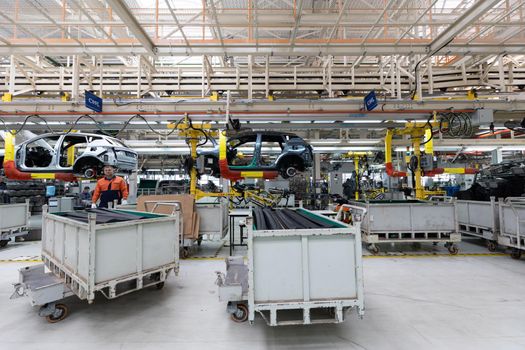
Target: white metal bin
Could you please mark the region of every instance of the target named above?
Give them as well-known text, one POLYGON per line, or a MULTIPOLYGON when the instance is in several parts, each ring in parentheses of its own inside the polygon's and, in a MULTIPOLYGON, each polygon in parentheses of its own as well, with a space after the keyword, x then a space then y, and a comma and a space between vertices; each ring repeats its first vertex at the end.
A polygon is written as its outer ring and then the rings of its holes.
POLYGON ((495 251, 497 246, 499 227, 499 212, 498 205, 493 196, 490 201, 457 200, 456 205, 459 229, 460 233, 481 238, 487 241, 487 248, 491 251, 495 251))
POLYGON ((199 235, 217 236, 222 238, 226 235, 228 228, 228 206, 226 201, 221 199, 210 202, 208 198, 204 198, 201 200, 196 202, 196 209, 200 219, 199 231, 199 235))
POLYGON ((95 292, 99 291, 111 299, 148 286, 162 283, 170 271, 178 272, 179 260, 179 226, 180 216, 178 212, 171 216, 129 211, 120 211, 131 214, 150 215, 152 218, 115 223, 96 224, 96 216, 90 213, 88 224, 54 214, 43 212, 42 245, 42 258, 47 267, 57 276, 81 299, 86 299, 91 303, 95 297, 95 292), (122 282, 135 281, 134 288, 123 291, 118 287, 122 282))
POLYGON ((359 223, 350 226, 303 209, 296 209, 303 213, 332 224, 332 228, 271 230, 258 230, 254 228, 252 217, 247 218, 248 236, 248 262, 245 266, 242 257, 230 257, 227 261, 228 275, 219 277, 220 299, 228 302, 228 310, 236 321, 247 319, 253 324, 257 311, 272 326, 324 323, 338 323, 344 321, 346 311, 355 307, 361 317, 364 313, 361 237, 359 223))
POLYGON ((429 201, 384 201, 377 200, 362 202, 351 202, 352 205, 366 209, 366 213, 361 224, 363 242, 368 243, 368 249, 375 253, 379 251, 377 244, 382 243, 410 242, 415 243, 430 242, 435 243, 443 241, 451 254, 457 254, 459 248, 453 243, 461 241, 461 235, 458 231, 458 223, 454 201, 445 202, 429 201))
POLYGON ((504 201, 500 199, 499 203, 500 233, 498 237, 498 243, 501 245, 512 248, 511 257, 517 259, 521 257, 523 250, 525 250, 525 197, 519 197, 515 198, 508 198, 504 201))
POLYGON ((11 204, 4 204, 0 205, 0 247, 4 247, 14 237, 27 234, 27 229, 29 225, 29 219, 30 215, 29 206, 29 199, 25 203, 11 204))

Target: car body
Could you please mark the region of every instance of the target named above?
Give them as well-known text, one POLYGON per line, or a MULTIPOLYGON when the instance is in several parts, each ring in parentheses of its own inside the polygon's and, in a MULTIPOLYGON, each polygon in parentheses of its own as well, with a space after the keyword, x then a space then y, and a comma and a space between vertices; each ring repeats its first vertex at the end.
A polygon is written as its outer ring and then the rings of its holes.
MULTIPOLYGON (((227 159, 228 165, 231 170, 249 171, 265 171, 276 170, 284 178, 288 178, 292 177, 299 171, 303 171, 312 166, 313 158, 313 149, 307 142, 295 134, 269 131, 243 131, 227 138, 227 159)), ((219 160, 219 147, 215 140, 212 139, 213 148, 209 149, 199 149, 198 153, 197 168, 201 174, 206 172, 213 176, 220 177, 219 160)))
POLYGON ((129 174, 137 168, 138 154, 127 146, 121 141, 115 138, 103 135, 84 133, 59 133, 53 134, 49 133, 32 138, 18 145, 15 150, 15 161, 16 167, 20 172, 41 173, 71 173, 79 177, 92 178, 102 175, 103 166, 107 164, 114 166, 119 174, 129 174))

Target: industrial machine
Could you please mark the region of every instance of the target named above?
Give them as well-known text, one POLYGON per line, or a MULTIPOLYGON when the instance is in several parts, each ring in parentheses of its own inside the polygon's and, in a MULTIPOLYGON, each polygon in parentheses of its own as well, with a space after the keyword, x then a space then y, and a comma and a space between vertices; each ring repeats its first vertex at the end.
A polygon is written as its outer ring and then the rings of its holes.
POLYGON ((438 116, 435 112, 426 122, 420 122, 412 121, 406 123, 404 128, 388 128, 385 138, 385 169, 388 176, 395 177, 412 177, 412 186, 415 192, 415 198, 420 199, 427 199, 429 196, 446 194, 441 191, 429 191, 424 188, 422 182, 422 177, 427 176, 431 177, 440 174, 473 174, 477 173, 478 169, 470 168, 443 168, 434 166, 433 155, 433 136, 435 132, 445 132, 455 135, 467 134, 471 132, 470 117, 460 114, 455 114, 451 113, 451 116, 442 116, 438 121, 438 116), (407 167, 410 172, 405 171, 395 170, 392 161, 392 139, 394 135, 404 135, 409 137, 411 141, 411 154, 408 158, 407 163, 407 167), (424 146, 425 152, 421 151, 421 146, 424 146), (464 120, 461 122, 456 122, 456 120, 464 120))

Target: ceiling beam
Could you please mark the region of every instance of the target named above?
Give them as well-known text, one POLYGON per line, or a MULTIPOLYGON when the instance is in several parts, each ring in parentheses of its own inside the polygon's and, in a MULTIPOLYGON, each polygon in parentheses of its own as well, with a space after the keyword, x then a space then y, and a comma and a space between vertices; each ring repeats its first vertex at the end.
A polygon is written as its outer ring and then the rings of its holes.
POLYGON ((428 46, 428 56, 432 56, 451 43, 453 39, 471 25, 475 21, 484 15, 488 11, 494 8, 502 0, 485 0, 473 2, 475 3, 464 12, 462 16, 438 35, 428 46))
POLYGON ((411 26, 405 31, 403 33, 396 42, 397 45, 417 24, 425 15, 436 3, 439 0, 433 0, 431 4, 425 9, 411 26))
POLYGON ((41 14, 56 27, 62 31, 68 33, 69 37, 80 45, 84 45, 76 38, 74 38, 66 28, 58 24, 46 11, 46 9, 44 9, 40 3, 35 3, 33 2, 34 0, 28 2, 29 4, 41 14))
POLYGON ((172 16, 174 21, 184 40, 189 51, 191 52, 191 46, 189 42, 175 13, 174 8, 170 3, 170 1, 169 0, 165 0, 165 2, 172 16))
POLYGON ((331 31, 327 41, 327 45, 330 43, 336 32, 338 28, 342 18, 345 13, 350 2, 350 0, 345 0, 345 1, 341 9, 338 17, 331 31))
POLYGON ((70 0, 79 10, 81 12, 103 33, 108 39, 112 41, 113 44, 118 45, 117 43, 107 31, 100 25, 99 25, 93 17, 76 1, 78 0, 70 0))
MULTIPOLYGON (((0 17, 4 18, 6 20, 11 24, 14 25, 21 30, 31 36, 39 42, 44 45, 46 45, 46 42, 44 41, 38 36, 30 30, 23 26, 17 23, 13 20, 7 16, 1 11, 0 12, 0 17)), ((33 50, 34 52, 34 47, 33 50)))
POLYGON ((144 30, 140 25, 125 3, 125 2, 118 0, 105 0, 111 8, 119 17, 124 23, 128 28, 134 36, 141 44, 149 55, 156 55, 156 48, 153 42, 144 30))
POLYGON ((295 22, 293 31, 292 31, 290 40, 290 44, 292 48, 294 47, 298 29, 299 28, 302 15, 302 11, 304 2, 303 0, 298 0, 297 11, 296 9, 295 18, 295 22))

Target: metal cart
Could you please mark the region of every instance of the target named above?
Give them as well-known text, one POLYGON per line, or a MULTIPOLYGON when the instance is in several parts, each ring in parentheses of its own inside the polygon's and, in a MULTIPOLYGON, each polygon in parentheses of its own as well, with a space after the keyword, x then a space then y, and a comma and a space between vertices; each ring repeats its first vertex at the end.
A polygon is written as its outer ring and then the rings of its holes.
POLYGON ((458 231, 458 220, 454 201, 449 202, 409 200, 405 201, 389 200, 382 201, 351 202, 352 205, 366 209, 366 213, 361 224, 363 242, 367 243, 368 250, 375 254, 379 253, 378 244, 389 243, 444 243, 450 254, 457 254, 459 250, 455 243, 461 241, 461 235, 458 231))
POLYGON ((349 309, 356 308, 359 316, 364 315, 361 238, 359 223, 350 226, 299 207, 297 211, 314 219, 330 224, 330 228, 266 230, 254 228, 253 217, 248 217, 246 223, 248 230, 248 260, 246 265, 242 256, 235 256, 226 258, 227 274, 218 273, 219 300, 227 302, 227 310, 233 320, 238 322, 249 321, 252 325, 257 311, 270 326, 293 325, 305 325, 321 323, 337 323, 345 321, 345 314, 349 309))
POLYGON ((26 199, 25 203, 11 204, 0 204, 0 248, 6 246, 12 238, 25 235, 28 233, 29 220, 30 216, 29 203, 29 199, 26 199))
POLYGON ((136 220, 108 223, 97 223, 97 216, 90 212, 86 223, 63 216, 59 213, 52 214, 48 213, 45 205, 42 220, 42 257, 44 264, 22 268, 20 272, 19 283, 15 284, 15 291, 11 298, 26 296, 31 297, 31 305, 40 307, 39 315, 45 317, 51 323, 63 320, 68 314, 67 305, 58 302, 68 296, 75 295, 82 300, 93 303, 97 291, 109 300, 151 286, 162 288, 167 277, 172 270, 178 275, 179 263, 179 249, 180 217, 179 213, 169 216, 133 211, 116 210, 112 212, 127 214, 132 217, 137 216, 136 220))
POLYGON ((496 250, 498 243, 498 237, 500 224, 498 204, 493 196, 490 201, 457 200, 456 203, 459 231, 462 234, 477 237, 485 240, 488 250, 492 252, 496 250))
POLYGON ((525 197, 510 197, 504 200, 499 200, 499 206, 500 232, 498 238, 498 243, 503 246, 511 248, 511 257, 515 259, 520 259, 523 251, 525 248, 525 197))

